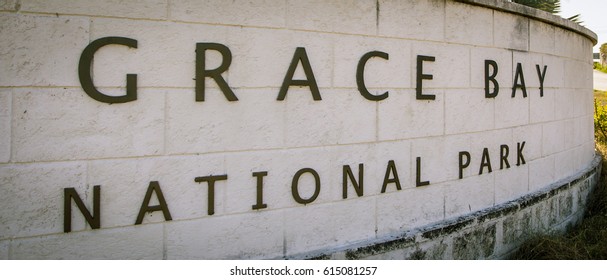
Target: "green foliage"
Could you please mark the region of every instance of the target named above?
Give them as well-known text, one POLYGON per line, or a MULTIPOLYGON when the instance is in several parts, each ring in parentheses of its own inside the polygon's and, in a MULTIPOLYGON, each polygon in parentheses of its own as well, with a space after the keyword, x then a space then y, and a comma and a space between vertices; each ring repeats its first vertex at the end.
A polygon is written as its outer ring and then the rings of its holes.
POLYGON ((594 102, 594 106, 595 110, 594 117, 594 123, 596 138, 597 142, 607 143, 607 106, 606 106, 600 102, 595 97, 594 102))
POLYGON ((543 10, 547 12, 555 14, 560 12, 560 0, 513 0, 512 2, 524 5, 538 9, 543 10))
MULTIPOLYGON (((560 0, 512 0, 512 2, 524 5, 545 11, 554 14, 560 13, 560 0)), ((580 14, 578 14, 567 18, 567 19, 580 24, 582 23, 580 14)))
POLYGON ((593 69, 595 69, 602 72, 607 73, 607 64, 605 67, 603 66, 598 62, 594 62, 593 65, 593 69))

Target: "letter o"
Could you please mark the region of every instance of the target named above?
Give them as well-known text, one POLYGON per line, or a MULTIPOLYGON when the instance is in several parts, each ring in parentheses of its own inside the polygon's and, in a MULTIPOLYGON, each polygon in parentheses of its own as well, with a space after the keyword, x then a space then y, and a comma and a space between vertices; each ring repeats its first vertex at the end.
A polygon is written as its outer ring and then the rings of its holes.
POLYGON ((320 190, 320 179, 318 173, 314 169, 308 168, 303 168, 296 173, 293 178, 292 183, 292 194, 295 201, 301 204, 307 204, 312 202, 318 197, 320 190), (314 176, 315 182, 315 189, 313 195, 307 199, 303 199, 300 195, 298 190, 298 186, 299 178, 305 173, 310 173, 314 176))

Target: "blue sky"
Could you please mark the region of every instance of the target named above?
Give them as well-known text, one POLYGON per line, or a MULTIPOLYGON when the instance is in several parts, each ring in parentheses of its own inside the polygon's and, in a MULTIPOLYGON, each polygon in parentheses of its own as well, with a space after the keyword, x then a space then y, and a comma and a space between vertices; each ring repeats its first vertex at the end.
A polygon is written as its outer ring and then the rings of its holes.
POLYGON ((602 43, 607 43, 607 0, 561 0, 561 11, 560 16, 566 18, 577 14, 581 14, 582 25, 591 30, 598 35, 598 43, 594 47, 594 52, 598 52, 599 48, 602 43))

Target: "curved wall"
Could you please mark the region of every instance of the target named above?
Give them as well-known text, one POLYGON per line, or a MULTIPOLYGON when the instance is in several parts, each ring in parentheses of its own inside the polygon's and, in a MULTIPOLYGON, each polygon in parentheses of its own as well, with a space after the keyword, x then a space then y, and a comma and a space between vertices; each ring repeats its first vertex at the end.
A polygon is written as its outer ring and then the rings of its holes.
MULTIPOLYGON (((514 245, 494 239, 509 235, 518 240, 525 236, 507 231, 531 208, 520 204, 534 196, 532 205, 551 205, 562 200, 573 209, 561 216, 557 206, 542 206, 537 215, 559 215, 558 222, 532 227, 541 232, 579 219, 588 189, 596 183, 595 170, 591 53, 597 36, 589 30, 546 13, 502 1, 300 1, 209 1, 163 0, 131 2, 118 6, 106 1, 21 1, 0 3, 0 187, 0 259, 115 259, 148 258, 153 259, 330 258, 406 258, 414 256, 429 258, 488 258, 504 256, 514 245), (477 244, 467 232, 490 227, 487 236, 494 236, 491 253, 456 253, 459 244, 477 244), (447 242, 443 234, 427 234, 417 239, 409 237, 468 220, 451 231, 447 242), (426 247, 452 251, 444 254, 423 253, 426 247), (491 219, 477 217, 497 212, 491 219)), ((516 223, 514 232, 527 228, 516 223)))

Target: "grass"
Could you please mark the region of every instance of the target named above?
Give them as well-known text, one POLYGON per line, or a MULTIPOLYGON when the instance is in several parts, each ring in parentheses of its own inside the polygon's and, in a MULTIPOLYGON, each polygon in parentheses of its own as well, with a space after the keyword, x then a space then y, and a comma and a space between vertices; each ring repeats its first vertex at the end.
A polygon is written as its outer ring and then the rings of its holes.
POLYGON ((602 105, 607 105, 607 91, 596 90, 595 88, 594 93, 594 98, 602 105))
MULTIPOLYGON (((588 208, 581 224, 574 228, 564 235, 560 236, 545 235, 533 238, 521 246, 517 252, 513 254, 512 258, 522 260, 602 260, 607 259, 607 144, 604 140, 602 141, 597 140, 596 148, 603 158, 602 169, 599 182, 589 199, 588 208)), ((602 105, 607 101, 607 92, 595 91, 595 97, 600 98, 602 105)))

